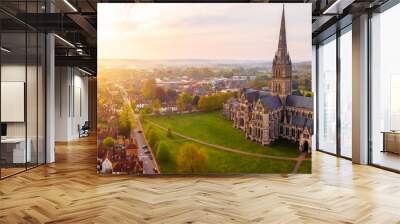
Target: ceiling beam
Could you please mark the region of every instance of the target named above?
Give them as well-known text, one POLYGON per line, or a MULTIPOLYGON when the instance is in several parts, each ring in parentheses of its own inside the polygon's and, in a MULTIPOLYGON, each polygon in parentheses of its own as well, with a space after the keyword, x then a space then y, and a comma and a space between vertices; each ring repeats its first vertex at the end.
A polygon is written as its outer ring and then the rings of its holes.
POLYGON ((94 71, 96 71, 97 64, 97 60, 96 57, 86 56, 55 56, 55 65, 58 66, 64 66, 83 67, 87 67, 94 71))
POLYGON ((344 10, 345 9, 355 1, 356 0, 336 0, 323 11, 323 14, 342 14, 344 10))
POLYGON ((52 32, 75 31, 80 31, 83 29, 73 21, 70 17, 66 16, 68 14, 54 13, 18 13, 16 17, 20 20, 34 28, 43 32, 52 32))
POLYGON ((82 30, 91 38, 87 38, 86 42, 87 41, 92 46, 96 46, 97 36, 97 30, 88 22, 86 18, 79 14, 68 14, 68 17, 73 21, 79 26, 83 29, 82 30))

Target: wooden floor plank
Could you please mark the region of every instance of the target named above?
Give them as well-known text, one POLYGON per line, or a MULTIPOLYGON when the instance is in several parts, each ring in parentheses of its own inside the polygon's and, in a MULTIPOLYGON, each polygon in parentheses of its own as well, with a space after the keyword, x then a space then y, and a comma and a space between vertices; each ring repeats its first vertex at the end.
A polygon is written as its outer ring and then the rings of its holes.
POLYGON ((284 177, 280 175, 255 175, 220 177, 162 177, 100 176, 95 172, 96 152, 96 140, 90 137, 67 144, 56 144, 56 163, 40 167, 0 181, 0 223, 400 223, 400 175, 372 167, 355 165, 348 161, 318 152, 313 153, 313 174, 284 177))

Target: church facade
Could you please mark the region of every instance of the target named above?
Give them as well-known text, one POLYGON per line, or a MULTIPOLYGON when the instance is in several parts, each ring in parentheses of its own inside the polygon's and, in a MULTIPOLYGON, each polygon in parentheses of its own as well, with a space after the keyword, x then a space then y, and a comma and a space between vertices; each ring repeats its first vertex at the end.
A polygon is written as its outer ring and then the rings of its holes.
POLYGON ((292 95, 292 62, 287 48, 285 18, 285 13, 283 8, 279 37, 278 48, 273 59, 272 72, 272 86, 271 91, 268 91, 245 88, 240 91, 239 98, 233 98, 229 100, 224 104, 223 109, 225 117, 233 122, 234 127, 238 128, 246 133, 246 138, 264 145, 268 145, 281 138, 299 143, 299 150, 304 151, 311 152, 313 128, 313 98, 295 95, 292 95))

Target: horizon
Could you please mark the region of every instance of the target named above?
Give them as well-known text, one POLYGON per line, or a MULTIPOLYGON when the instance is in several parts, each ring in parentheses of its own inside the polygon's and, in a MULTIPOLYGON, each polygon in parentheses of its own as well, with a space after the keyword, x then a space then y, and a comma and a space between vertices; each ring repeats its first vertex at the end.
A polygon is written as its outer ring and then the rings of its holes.
MULTIPOLYGON (((193 58, 189 58, 181 59, 177 58, 165 59, 147 59, 129 58, 98 58, 98 60, 123 60, 142 61, 252 61, 257 62, 255 61, 261 62, 259 61, 267 62, 271 62, 271 64, 273 60, 267 59, 228 59, 230 58, 222 59, 213 59, 193 58)), ((296 61, 292 60, 292 63, 312 62, 311 58, 310 60, 302 60, 296 61)))

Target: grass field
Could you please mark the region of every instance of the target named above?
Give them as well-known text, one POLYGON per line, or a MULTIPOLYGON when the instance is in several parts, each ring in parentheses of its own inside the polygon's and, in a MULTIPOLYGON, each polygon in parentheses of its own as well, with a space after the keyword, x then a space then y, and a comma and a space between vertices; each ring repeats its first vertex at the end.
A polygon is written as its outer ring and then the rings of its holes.
POLYGON ((209 113, 199 113, 165 116, 152 116, 147 118, 148 120, 182 134, 214 144, 256 153, 281 156, 295 157, 299 157, 298 145, 284 140, 279 140, 269 146, 263 146, 260 144, 247 140, 243 132, 233 127, 232 122, 225 119, 221 112, 213 112, 209 113))
MULTIPOLYGON (((149 121, 153 122, 177 132, 194 138, 212 143, 246 151, 275 155, 295 157, 299 155, 296 145, 285 141, 281 141, 269 147, 262 146, 245 139, 244 134, 240 131, 233 128, 231 123, 223 118, 217 111, 213 113, 202 113, 168 116, 153 116, 145 118, 143 124, 145 131, 147 126, 151 125, 149 121)), ((204 152, 208 155, 208 160, 206 173, 222 174, 253 173, 291 173, 296 161, 274 160, 270 159, 239 155, 235 153, 227 152, 187 140, 175 135, 168 137, 166 131, 157 128, 153 125, 154 130, 158 133, 160 140, 165 142, 169 146, 169 150, 171 155, 171 161, 159 164, 162 173, 166 174, 171 173, 179 173, 177 168, 176 159, 182 145, 187 142, 195 144, 204 152)), ((309 173, 311 169, 311 162, 303 162, 299 171, 301 173, 309 173)))

